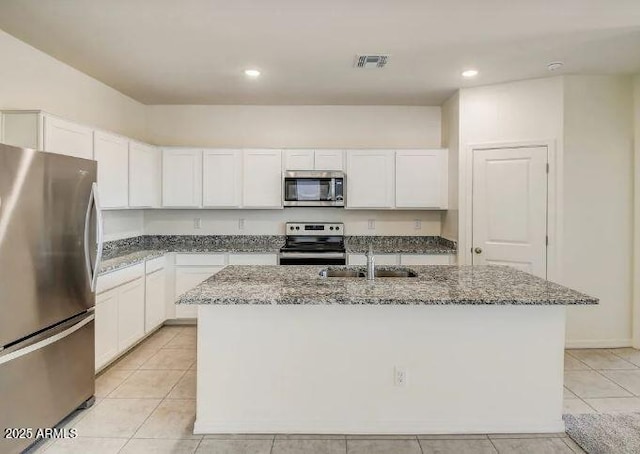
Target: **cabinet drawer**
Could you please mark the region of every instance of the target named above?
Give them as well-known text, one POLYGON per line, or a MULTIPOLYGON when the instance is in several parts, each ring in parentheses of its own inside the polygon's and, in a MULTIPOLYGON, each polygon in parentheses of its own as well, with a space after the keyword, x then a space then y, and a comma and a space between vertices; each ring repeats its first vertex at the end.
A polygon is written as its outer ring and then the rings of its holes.
POLYGON ((230 254, 229 257, 229 265, 278 265, 278 258, 276 254, 230 254))
POLYGON ((99 277, 97 283, 96 294, 99 294, 105 291, 142 277, 145 273, 145 263, 141 263, 100 276, 99 277))
POLYGON ((400 258, 400 265, 447 265, 451 264, 452 255, 444 254, 402 254, 400 258))
POLYGON ((176 266, 221 266, 225 265, 225 254, 177 254, 175 262, 176 266))
POLYGON ((149 274, 154 272, 165 267, 166 263, 165 256, 161 256, 163 257, 159 257, 152 259, 148 260, 145 262, 146 274, 149 274))

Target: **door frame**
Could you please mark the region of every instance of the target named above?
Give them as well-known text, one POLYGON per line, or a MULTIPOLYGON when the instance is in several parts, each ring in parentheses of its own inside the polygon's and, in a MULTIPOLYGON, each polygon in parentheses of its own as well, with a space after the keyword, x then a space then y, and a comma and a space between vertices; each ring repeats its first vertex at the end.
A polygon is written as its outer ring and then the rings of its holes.
POLYGON ((512 148, 546 147, 549 170, 547 182, 547 234, 549 238, 549 243, 547 247, 547 279, 557 281, 561 280, 561 261, 562 243, 561 239, 562 225, 562 168, 561 153, 554 140, 533 140, 529 141, 504 142, 471 144, 465 147, 465 158, 460 160, 459 229, 458 255, 460 264, 472 265, 473 211, 473 159, 475 150, 490 150, 512 148))

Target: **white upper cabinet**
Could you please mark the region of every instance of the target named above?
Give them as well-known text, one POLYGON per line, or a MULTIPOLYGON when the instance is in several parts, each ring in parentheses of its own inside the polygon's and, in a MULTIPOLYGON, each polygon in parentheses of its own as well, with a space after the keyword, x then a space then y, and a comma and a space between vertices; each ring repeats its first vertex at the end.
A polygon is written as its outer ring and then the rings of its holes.
POLYGON ((129 207, 159 207, 161 195, 161 152, 155 147, 138 142, 132 141, 129 144, 129 207))
POLYGON ((244 151, 243 188, 243 207, 250 208, 282 208, 282 155, 281 150, 261 149, 249 149, 244 151))
POLYGON ((242 151, 235 149, 208 149, 203 151, 203 206, 212 208, 215 207, 222 207, 226 208, 235 207, 240 207, 242 203, 242 151))
POLYGON ((296 150, 294 149, 284 150, 284 166, 285 170, 314 170, 314 151, 306 149, 296 150))
POLYGON ((163 149, 162 176, 162 205, 165 207, 187 207, 196 208, 201 206, 202 202, 202 151, 198 149, 177 148, 163 149))
POLYGON ((448 200, 448 173, 448 151, 444 148, 434 150, 404 150, 396 152, 395 173, 395 204, 397 208, 446 209, 448 200))
POLYGON ((321 170, 340 171, 344 170, 344 154, 343 150, 327 149, 321 149, 319 150, 315 150, 315 170, 321 170))
POLYGON ((93 159, 93 129, 38 111, 3 111, 2 142, 9 145, 39 150, 88 159, 93 159))
POLYGON ((94 159, 93 136, 93 131, 89 128, 51 116, 44 116, 43 149, 48 152, 67 155, 87 159, 94 159))
POLYGON ((128 171, 129 167, 128 152, 128 140, 124 137, 97 131, 94 134, 94 155, 98 165, 97 181, 100 193, 100 200, 103 208, 124 208, 128 207, 128 171))
POLYGON ((344 154, 342 150, 328 149, 311 150, 307 149, 290 149, 284 151, 284 164, 283 168, 286 170, 323 170, 342 171, 344 168, 344 154))
POLYGON ((347 172, 347 195, 346 200, 347 208, 394 208, 394 162, 395 154, 393 150, 350 150, 346 152, 347 172))

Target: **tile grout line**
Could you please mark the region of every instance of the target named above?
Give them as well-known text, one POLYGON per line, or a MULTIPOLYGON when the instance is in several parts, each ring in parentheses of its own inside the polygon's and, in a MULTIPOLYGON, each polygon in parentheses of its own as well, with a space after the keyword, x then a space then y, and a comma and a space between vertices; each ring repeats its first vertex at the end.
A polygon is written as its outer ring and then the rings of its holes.
POLYGON ((487 438, 491 444, 496 453, 499 454, 499 451, 493 440, 487 434, 487 438))

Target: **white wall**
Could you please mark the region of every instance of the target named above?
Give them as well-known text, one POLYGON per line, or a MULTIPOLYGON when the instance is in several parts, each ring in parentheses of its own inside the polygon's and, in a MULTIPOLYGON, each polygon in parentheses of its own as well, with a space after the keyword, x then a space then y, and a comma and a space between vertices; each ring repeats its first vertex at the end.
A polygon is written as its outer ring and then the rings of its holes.
POLYGON ((576 344, 582 346, 629 345, 632 337, 631 310, 633 239, 633 147, 632 105, 633 101, 631 78, 610 76, 566 76, 564 80, 564 218, 562 283, 600 298, 600 305, 586 308, 570 308, 568 315, 567 336, 576 344))
POLYGON ((457 92, 445 102, 442 107, 442 146, 449 149, 448 166, 448 210, 442 213, 442 236, 451 240, 458 240, 459 218, 458 203, 459 173, 460 131, 459 110, 460 98, 459 92, 457 92))
POLYGON ((214 234, 227 235, 258 234, 281 235, 285 233, 284 222, 345 222, 345 235, 440 235, 440 211, 368 211, 325 208, 287 208, 282 210, 145 210, 145 234, 183 234, 201 235, 214 234), (201 218, 201 229, 194 229, 194 218, 201 218), (368 219, 375 219, 375 230, 368 230, 368 219), (421 229, 415 229, 415 220, 421 220, 421 229), (244 230, 239 229, 239 219, 244 219, 244 230))
POLYGON ((567 337, 569 345, 586 347, 630 345, 631 340, 632 182, 632 139, 631 106, 632 94, 630 78, 613 76, 566 76, 553 78, 525 81, 461 90, 460 103, 461 164, 460 170, 460 249, 468 264, 471 232, 470 149, 472 145, 487 144, 548 141, 554 144, 558 161, 556 165, 558 187, 557 249, 560 260, 553 279, 601 299, 600 306, 571 308, 568 312, 567 337))
POLYGON ((0 66, 0 109, 24 109, 43 110, 77 122, 109 130, 142 140, 146 140, 146 106, 128 97, 81 72, 55 59, 0 30, 0 55, 2 59, 0 66))
POLYGON ((514 142, 549 141, 555 143, 557 156, 562 156, 563 127, 563 81, 561 77, 551 78, 530 80, 476 88, 464 89, 460 91, 460 115, 459 214, 460 218, 459 233, 459 256, 462 261, 470 264, 471 230, 471 173, 471 146, 478 145, 514 142))
POLYGON ((239 147, 251 147, 384 148, 439 147, 441 143, 440 107, 387 106, 181 106, 149 106, 149 132, 155 143, 168 146, 239 147))

